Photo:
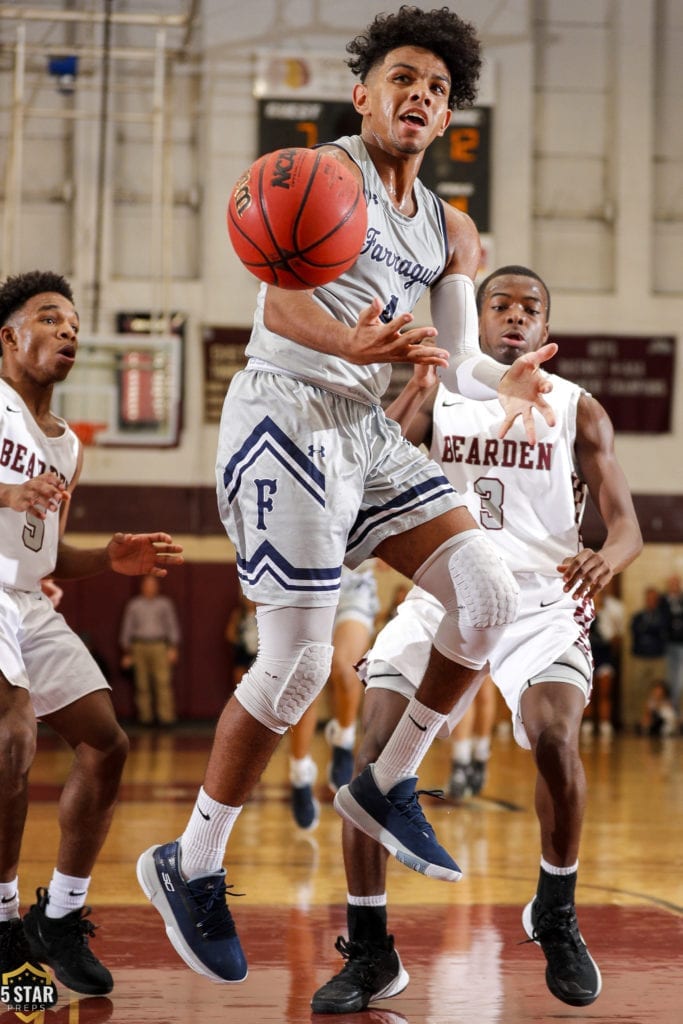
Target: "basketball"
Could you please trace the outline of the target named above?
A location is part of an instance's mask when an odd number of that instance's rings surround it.
[[[302,148],[287,148],[271,152],[256,160],[235,184],[229,199],[227,215],[228,231],[234,250],[244,266],[260,280],[285,289],[302,290],[321,286],[337,278],[355,262],[366,236],[367,226],[367,210],[362,188],[355,176],[330,153]]]

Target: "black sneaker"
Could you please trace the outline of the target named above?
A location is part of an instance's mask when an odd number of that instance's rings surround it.
[[[370,1003],[396,995],[403,991],[409,983],[409,976],[403,967],[398,953],[395,949],[393,936],[388,936],[383,944],[360,941],[347,941],[340,935],[334,946],[346,962],[340,972],[318,990],[312,998],[311,1005],[313,1012],[326,1014],[358,1012],[367,1008]]]
[[[581,1007],[594,1003],[601,991],[602,983],[600,971],[590,954],[579,931],[574,904],[548,909],[544,908],[535,897],[524,909],[522,919],[523,926],[530,940],[541,946],[547,961],[546,982],[551,994],[568,1005]]]
[[[27,963],[35,967],[39,966],[32,957],[22,920],[18,917],[10,920],[0,922],[0,976],[13,972]]]
[[[451,773],[449,779],[447,792],[450,799],[459,801],[470,795],[469,780],[469,766],[458,762],[453,761],[451,768]]]
[[[43,887],[36,889],[37,904],[32,905],[22,920],[32,957],[50,966],[61,983],[72,990],[89,995],[104,995],[113,989],[113,980],[110,972],[95,956],[89,948],[89,940],[95,936],[96,927],[89,919],[91,907],[79,908],[58,919],[49,919],[45,913],[48,902],[48,891]]]
[[[468,784],[469,790],[472,796],[477,796],[482,790],[486,781],[487,763],[483,761],[479,761],[475,759],[470,764],[467,770],[468,778]]]

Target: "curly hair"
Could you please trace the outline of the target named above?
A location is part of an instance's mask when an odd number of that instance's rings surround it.
[[[404,46],[415,46],[432,52],[443,61],[449,71],[451,82],[448,103],[450,109],[461,108],[472,104],[476,98],[478,80],[481,68],[480,43],[473,25],[463,20],[447,7],[428,11],[404,3],[396,14],[379,14],[366,30],[348,43],[345,50],[352,56],[346,61],[352,72],[364,82],[369,71],[392,50]]]
[[[519,276],[531,278],[537,281],[542,287],[545,292],[546,298],[546,319],[549,319],[551,302],[549,288],[539,274],[529,268],[519,265],[506,265],[495,270],[491,273],[479,284],[476,294],[477,313],[481,314],[482,310],[484,295],[489,284],[494,280],[503,276]]]
[[[69,283],[63,276],[51,271],[39,271],[35,270],[7,278],[0,286],[0,326],[4,326],[15,312],[23,307],[26,302],[37,295],[49,292],[58,293],[72,303],[74,302],[73,292]]]

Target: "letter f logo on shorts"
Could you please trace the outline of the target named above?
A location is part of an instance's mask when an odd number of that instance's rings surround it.
[[[257,479],[255,483],[257,490],[257,502],[258,514],[257,529],[266,531],[267,527],[265,522],[264,513],[273,511],[273,501],[267,495],[275,494],[277,490],[277,480]]]

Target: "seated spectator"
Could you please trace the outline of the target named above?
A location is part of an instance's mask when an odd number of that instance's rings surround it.
[[[677,715],[670,698],[669,689],[664,681],[656,681],[651,688],[645,706],[641,723],[641,733],[650,736],[661,737],[674,735],[677,730]]]
[[[681,713],[681,698],[683,694],[683,591],[680,575],[673,575],[667,580],[666,589],[660,598],[660,607],[665,621],[666,638],[667,680],[673,706],[678,718]]]

